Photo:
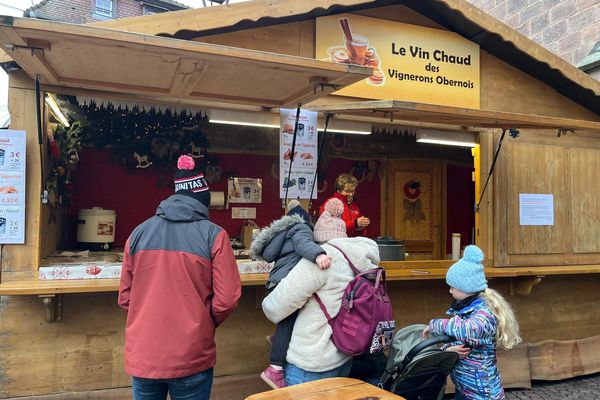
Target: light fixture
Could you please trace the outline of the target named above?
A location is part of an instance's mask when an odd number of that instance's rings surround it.
[[[58,105],[53,95],[49,93],[47,93],[45,98],[45,102],[50,108],[51,112],[56,119],[63,125],[66,127],[70,127],[70,124]]]
[[[336,119],[331,119],[326,132],[337,133],[367,135],[372,133],[372,125],[368,123],[352,121]],[[324,131],[324,121],[319,121],[318,131]]]
[[[279,115],[277,114],[266,112],[253,112],[232,110],[214,109],[209,110],[209,122],[213,123],[234,125],[251,126],[255,127],[280,128]]]
[[[466,147],[474,147],[476,146],[474,133],[462,132],[456,132],[432,130],[418,130],[416,133],[416,141],[420,143],[428,143],[446,145]]]
[[[260,112],[233,110],[216,109],[209,110],[209,122],[214,123],[269,128],[280,129],[280,118],[278,114],[270,112]],[[333,119],[329,122],[328,132],[335,133],[358,134],[370,134],[372,130],[372,125],[368,123],[349,121],[345,120]],[[319,119],[318,130],[323,132],[324,128],[324,120]]]

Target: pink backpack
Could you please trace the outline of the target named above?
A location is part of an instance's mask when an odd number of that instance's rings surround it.
[[[393,337],[395,326],[391,303],[386,292],[385,271],[382,267],[360,272],[342,250],[336,246],[328,244],[341,252],[354,272],[355,276],[345,289],[340,310],[336,317],[332,319],[316,292],[314,296],[332,328],[332,341],[339,350],[346,354],[354,356],[366,353],[376,353],[388,347]]]

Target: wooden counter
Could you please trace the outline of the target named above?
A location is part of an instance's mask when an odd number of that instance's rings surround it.
[[[83,279],[81,280],[29,280],[4,282],[0,283],[0,295],[48,295],[72,293],[99,292],[105,292],[118,291],[119,279]],[[387,280],[394,281],[427,280],[444,279],[448,268],[452,261],[441,260],[437,261],[388,261],[380,263],[386,270]],[[558,275],[600,274],[600,265],[581,265],[579,266],[561,266],[486,268],[485,272],[488,279],[496,278],[539,277]],[[242,274],[241,281],[243,286],[264,286],[269,274]]]

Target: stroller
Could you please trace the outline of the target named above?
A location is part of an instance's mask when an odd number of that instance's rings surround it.
[[[458,360],[458,354],[454,352],[442,351],[437,345],[455,341],[449,336],[438,336],[425,340],[420,336],[426,325],[418,324],[408,326],[401,329],[394,335],[385,371],[378,386],[386,390],[403,397],[408,400],[441,400],[444,396],[447,377]]]

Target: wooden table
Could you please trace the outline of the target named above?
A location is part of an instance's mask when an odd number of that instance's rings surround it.
[[[292,386],[286,388],[259,393],[247,397],[246,400],[403,400],[404,398],[357,379],[347,378],[328,378]]]

